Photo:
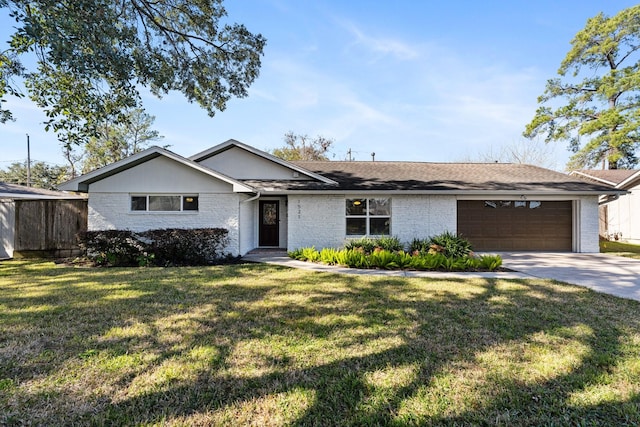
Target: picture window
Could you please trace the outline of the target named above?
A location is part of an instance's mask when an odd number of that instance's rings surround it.
[[[354,198],[352,199],[347,199],[345,212],[346,216],[346,236],[385,235],[390,235],[391,227],[391,199],[387,198]]]
[[[196,195],[131,195],[131,211],[138,212],[166,212],[195,211],[199,211],[199,197]]]

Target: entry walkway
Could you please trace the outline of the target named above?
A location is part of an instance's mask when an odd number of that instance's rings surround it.
[[[250,262],[261,262],[308,270],[346,274],[379,275],[398,277],[468,278],[489,278],[518,279],[537,278],[550,279],[586,287],[596,291],[640,301],[640,260],[604,254],[551,253],[529,252],[499,253],[503,260],[503,267],[514,271],[500,272],[451,272],[417,271],[397,271],[356,269],[298,261],[289,258],[285,251],[259,251],[245,255],[243,259]]]

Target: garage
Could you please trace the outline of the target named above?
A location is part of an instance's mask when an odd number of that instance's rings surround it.
[[[458,200],[457,205],[457,233],[469,240],[476,251],[572,251],[572,201],[496,200]]]

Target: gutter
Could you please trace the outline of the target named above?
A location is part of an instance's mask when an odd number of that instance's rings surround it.
[[[255,196],[252,197],[241,202],[241,203],[245,203],[250,202],[256,200],[261,197],[261,192],[257,192]]]
[[[620,195],[618,194],[614,194],[616,195],[611,195],[601,196],[599,199],[598,205],[603,205],[614,201],[618,199],[619,199]]]

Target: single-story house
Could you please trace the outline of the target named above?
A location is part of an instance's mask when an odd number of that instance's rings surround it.
[[[528,250],[598,252],[598,198],[602,195],[614,195],[621,192],[606,185],[591,183],[557,172],[534,166],[521,164],[438,163],[369,161],[365,162],[288,162],[236,140],[230,140],[187,158],[160,147],[152,147],[122,160],[74,179],[62,185],[61,189],[89,193],[88,224],[89,230],[124,229],[139,231],[156,228],[182,228],[223,227],[229,230],[229,253],[242,255],[256,248],[341,247],[347,239],[364,236],[393,235],[405,242],[449,231],[463,235],[471,241],[475,250],[505,251]]]
[[[73,194],[0,182],[0,259],[11,258],[15,256],[70,256],[80,253],[76,237],[77,233],[87,230],[87,200],[85,195]]]
[[[571,172],[572,176],[580,177],[592,182],[611,186],[616,189],[624,190],[628,193],[615,196],[602,195],[600,199],[600,235],[607,239],[623,241],[640,245],[640,170],[619,170],[584,170]]]

